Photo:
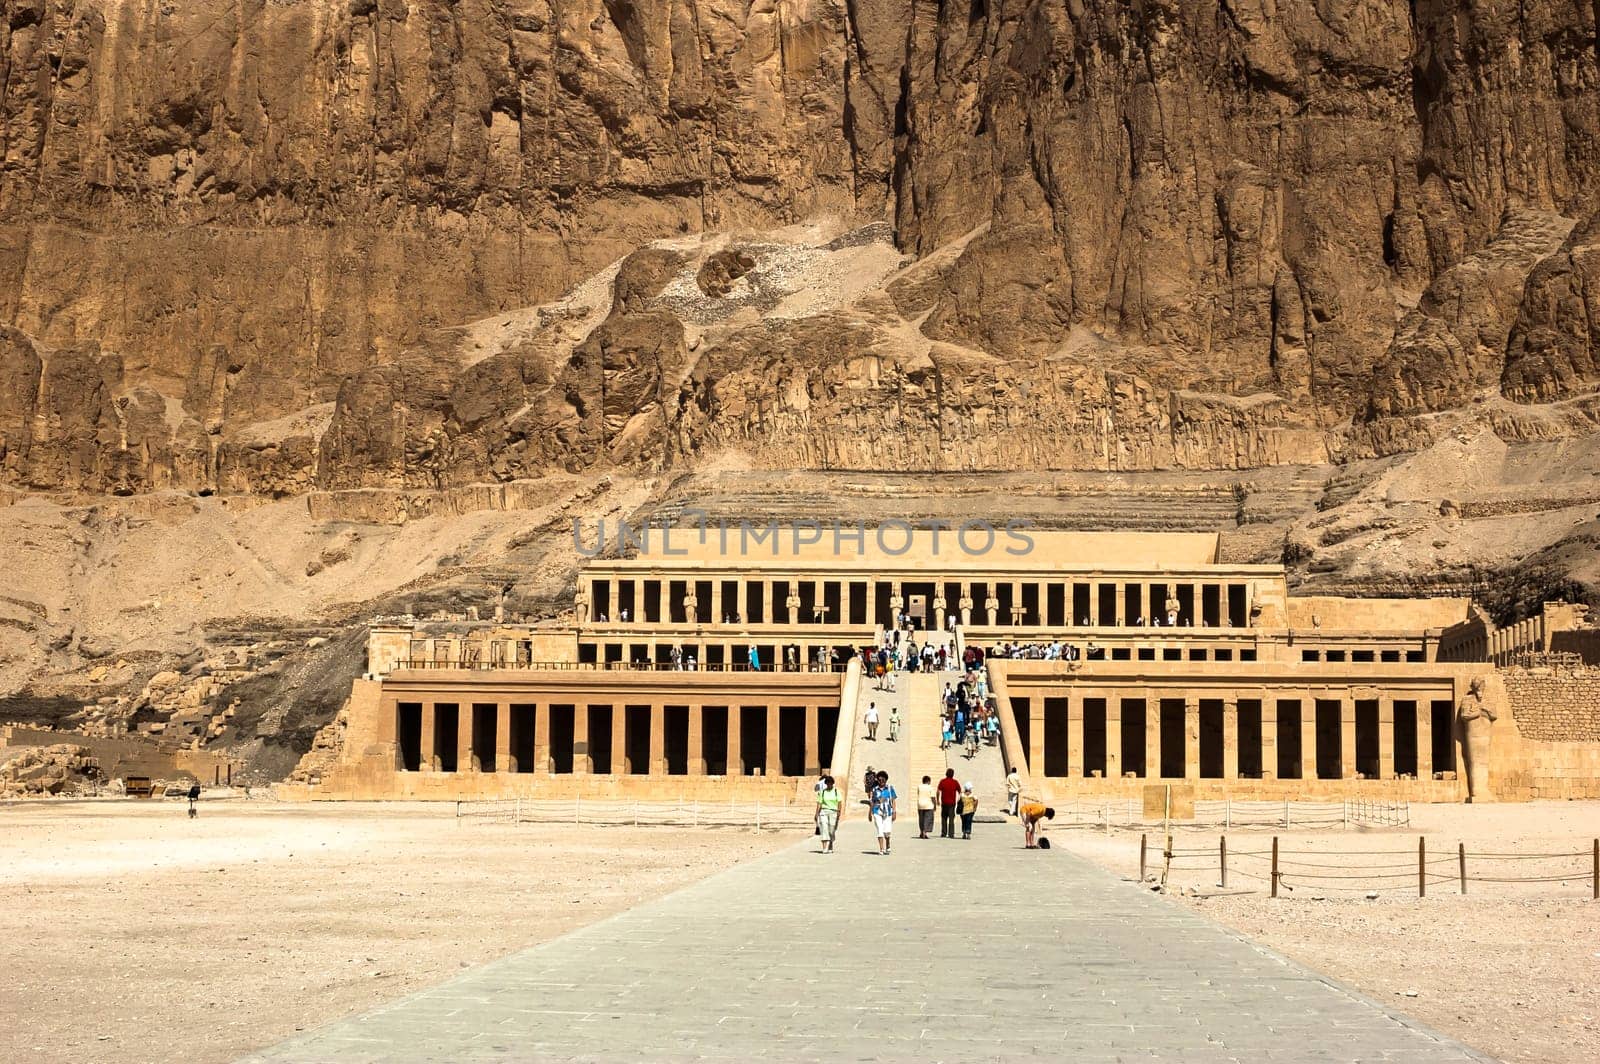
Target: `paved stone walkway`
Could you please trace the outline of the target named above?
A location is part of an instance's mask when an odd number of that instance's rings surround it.
[[[870,856],[869,827],[859,820],[846,826],[838,855],[822,857],[809,842],[743,865],[616,917],[463,974],[439,986],[268,1050],[253,1061],[778,1060],[965,1062],[983,1060],[1249,1062],[1458,1062],[1487,1059],[1064,851],[1024,852],[1016,826],[981,825],[972,841],[914,839],[914,818],[902,816],[906,829],[889,857]]]

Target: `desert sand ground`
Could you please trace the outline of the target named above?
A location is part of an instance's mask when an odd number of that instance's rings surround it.
[[[1600,903],[1591,900],[1591,848],[1600,831],[1600,802],[1553,802],[1509,805],[1412,805],[1410,827],[1332,829],[1310,832],[1257,829],[1228,831],[1229,892],[1219,891],[1218,830],[1176,829],[1173,849],[1187,855],[1172,864],[1168,886],[1181,903],[1503,1060],[1531,1064],[1587,1064],[1600,1059]],[[1139,832],[1053,828],[1054,842],[1132,878],[1138,876]],[[1583,853],[1582,857],[1544,861],[1468,860],[1467,895],[1458,893],[1457,844],[1465,843],[1468,853]],[[1270,858],[1243,854],[1266,854],[1276,833],[1287,884],[1276,901],[1268,896]],[[1418,836],[1426,836],[1432,874],[1425,899],[1416,895]],[[1533,884],[1485,883],[1476,877],[1560,876],[1565,880]],[[1163,839],[1149,832],[1149,872],[1159,877]]]
[[[183,802],[41,802],[0,806],[0,972],[0,1061],[223,1061],[306,1028],[380,1004],[470,966],[598,920],[746,859],[795,842],[799,835],[726,829],[602,828],[456,821],[445,804],[298,805],[238,800],[203,802],[199,819],[188,821]]]

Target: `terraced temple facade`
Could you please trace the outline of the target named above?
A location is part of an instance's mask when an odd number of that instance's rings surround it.
[[[1077,533],[1006,529],[770,527],[629,529],[620,556],[591,558],[578,573],[571,615],[538,624],[455,618],[393,618],[370,627],[367,674],[354,685],[339,764],[307,789],[313,797],[646,796],[799,798],[819,769],[843,770],[850,760],[851,727],[865,701],[859,653],[900,624],[910,640],[985,651],[989,690],[1001,712],[1004,757],[1042,797],[1122,795],[1157,781],[1185,781],[1204,796],[1367,796],[1446,801],[1529,797],[1560,775],[1594,783],[1594,744],[1557,737],[1524,740],[1495,663],[1482,659],[1501,640],[1468,598],[1368,599],[1291,595],[1282,567],[1219,562],[1217,535],[1198,533]]]

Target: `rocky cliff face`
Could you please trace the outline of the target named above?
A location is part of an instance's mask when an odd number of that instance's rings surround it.
[[[757,465],[839,468],[1235,468],[1391,453],[1426,446],[1451,419],[1478,419],[1509,439],[1592,433],[1588,396],[1600,378],[1596,236],[1600,203],[1600,70],[1591,0],[1529,0],[1513,7],[1432,0],[1033,2],[625,0],[187,0],[9,0],[0,24],[0,454],[5,479],[20,486],[134,493],[164,487],[291,494],[317,487],[439,486],[611,464],[659,466],[735,449]]]

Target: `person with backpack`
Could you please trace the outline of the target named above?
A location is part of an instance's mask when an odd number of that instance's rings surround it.
[[[872,792],[870,811],[877,838],[880,854],[887,856],[891,849],[891,835],[894,821],[897,816],[897,794],[889,782],[888,772],[879,771],[876,778],[876,786]]]
[[[961,799],[960,812],[963,839],[971,839],[972,829],[978,801],[972,790],[970,783],[964,785]]]

